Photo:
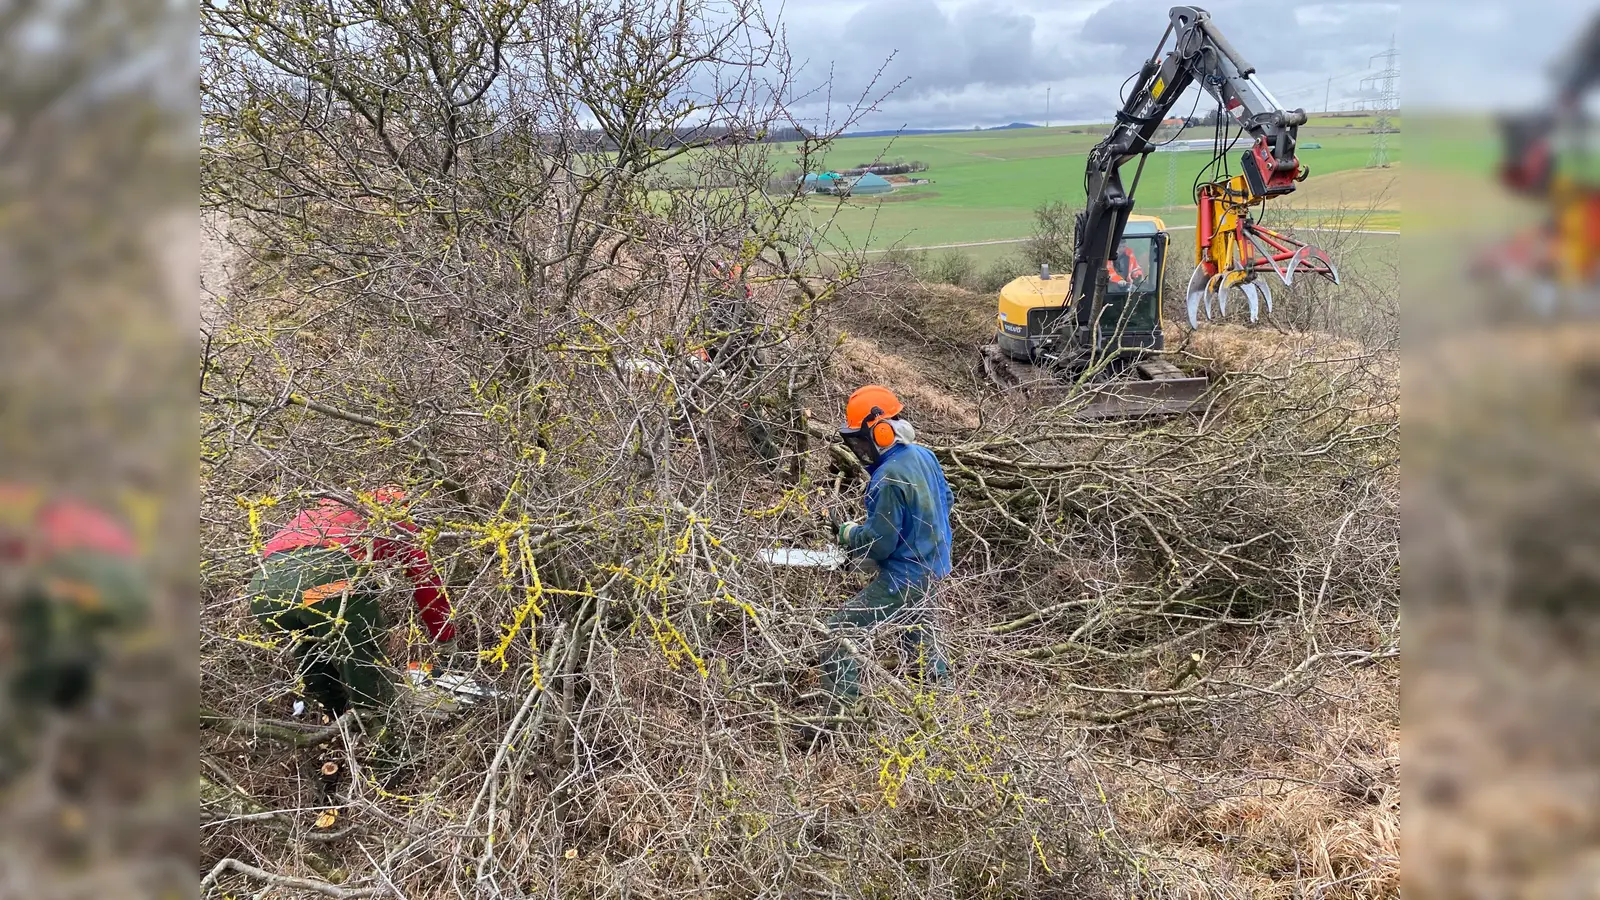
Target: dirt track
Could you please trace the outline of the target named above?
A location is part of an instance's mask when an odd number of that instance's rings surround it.
[[[921,246],[917,247],[902,247],[868,250],[866,254],[878,254],[890,252],[894,250],[909,251],[949,249],[982,246],[1026,243],[1029,238],[1018,238]],[[1353,229],[1333,229],[1312,228],[1304,230],[1313,232],[1328,231],[1337,231],[1357,234],[1398,236],[1402,233],[1397,230]],[[1189,225],[1168,226],[1167,231],[1179,231],[1194,230],[1195,226]]]

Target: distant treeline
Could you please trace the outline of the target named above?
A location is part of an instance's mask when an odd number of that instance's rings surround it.
[[[861,164],[848,169],[840,170],[839,174],[850,176],[856,176],[870,173],[881,176],[906,174],[912,172],[927,171],[928,165],[920,161],[903,162],[898,161],[893,163],[877,163]]]
[[[734,128],[723,126],[701,126],[692,128],[664,129],[647,135],[646,139],[650,145],[659,149],[670,149],[688,145],[721,144],[725,145],[763,143],[801,142],[811,137],[802,129],[791,127],[763,128]],[[617,150],[616,140],[597,131],[590,131],[585,134],[592,142],[589,149]]]

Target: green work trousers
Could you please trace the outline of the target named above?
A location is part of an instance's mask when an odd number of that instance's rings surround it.
[[[145,612],[144,593],[132,564],[126,559],[89,552],[75,552],[54,557],[29,575],[20,595],[7,611],[5,644],[12,648],[7,666],[12,696],[22,706],[48,705],[64,709],[75,707],[90,695],[103,653],[103,642],[114,633],[130,630]]]
[[[305,548],[275,553],[262,562],[250,585],[251,611],[268,634],[286,634],[292,641],[299,674],[307,695],[321,703],[332,715],[339,716],[351,707],[382,708],[390,703],[396,693],[391,668],[381,643],[387,627],[368,568],[340,549]]]
[[[932,579],[920,580],[896,588],[881,576],[856,594],[828,619],[827,626],[835,636],[822,661],[823,684],[840,707],[854,703],[859,697],[859,662],[839,638],[858,638],[877,626],[886,623],[902,626],[901,638],[902,650],[913,667],[914,676],[926,682],[942,680],[948,673],[948,666],[938,648],[933,630]]]

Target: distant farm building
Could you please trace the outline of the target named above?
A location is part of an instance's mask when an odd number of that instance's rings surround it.
[[[829,172],[820,174],[808,174],[804,176],[804,185],[806,190],[818,193],[829,194],[839,193],[840,188],[846,187],[847,183],[843,177],[836,173]]]
[[[818,174],[807,174],[804,178],[805,189],[814,193],[845,196],[850,195],[872,195],[888,193],[893,190],[893,185],[886,179],[878,175],[869,173],[856,176],[847,176],[834,172]]]
[[[869,173],[848,180],[848,193],[852,195],[872,195],[888,193],[893,190],[893,185],[883,177]]]

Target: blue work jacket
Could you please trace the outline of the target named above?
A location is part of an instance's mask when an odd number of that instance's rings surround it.
[[[843,542],[852,554],[865,556],[876,562],[883,576],[895,590],[915,581],[945,578],[951,573],[951,542],[950,511],[954,497],[935,455],[921,445],[897,443],[883,452],[877,464],[872,468],[865,498],[867,516],[864,522],[849,529]]]

